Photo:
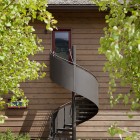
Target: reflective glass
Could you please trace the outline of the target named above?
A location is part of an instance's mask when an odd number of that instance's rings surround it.
[[[56,31],[55,34],[55,51],[58,56],[63,57],[63,58],[68,60],[69,58],[69,32],[65,31]]]

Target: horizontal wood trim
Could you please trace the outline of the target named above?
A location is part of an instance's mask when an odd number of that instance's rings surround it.
[[[36,93],[38,94],[24,94],[28,97],[26,98],[32,98],[36,99],[41,98],[55,98],[53,99],[58,98],[62,99],[69,98],[67,99],[71,98],[71,94],[65,94],[67,93],[61,94],[63,93],[55,94],[56,93],[52,94],[53,93],[45,94],[40,94]]]
[[[86,61],[85,60],[93,61],[97,60],[100,61],[98,60],[105,61],[106,60],[104,55],[78,55],[77,57],[77,61],[79,60],[83,61],[82,60]],[[49,55],[45,55],[41,54],[40,55],[30,56],[30,60],[49,60]]]
[[[109,127],[102,126],[102,127],[93,126],[91,127],[85,126],[87,127],[77,127],[76,131],[77,129],[77,132],[91,132],[91,133],[96,131],[97,132],[107,132]],[[139,127],[128,127],[129,131],[134,132],[140,132]]]
[[[107,121],[88,121],[80,125],[82,128],[82,126],[87,127],[99,126],[103,126],[110,127],[114,122],[114,120],[110,121],[109,120]],[[118,125],[120,127],[124,127],[135,126],[139,127],[140,123],[138,119],[138,121],[133,121],[129,120],[131,121],[115,121]]]
[[[44,87],[40,88],[32,88],[32,91],[30,91],[30,88],[25,88],[27,87],[23,88],[21,89],[23,89],[25,93],[32,94],[32,93],[37,94],[38,93],[43,94],[41,93],[50,94],[60,94],[61,95],[67,93],[71,93],[71,92],[65,89],[58,87],[57,87],[53,89],[50,87],[51,88],[47,87],[49,88]],[[118,88],[116,89],[116,93],[121,92],[123,93],[126,92],[130,91],[130,88],[125,87],[121,88],[122,89]],[[108,87],[100,87],[99,90],[99,92],[103,93],[107,91],[108,91]]]
[[[22,89],[27,88],[53,88],[51,87],[56,88],[63,88],[61,87],[55,83],[48,83],[46,82],[42,83],[38,82],[34,83],[35,82],[27,82],[29,83],[24,83],[20,84],[20,85]],[[100,81],[99,86],[99,88],[108,88],[109,84],[107,83],[101,83]],[[93,74],[96,76],[96,75],[103,76],[104,76],[105,79],[107,76],[107,74],[104,74],[103,72],[103,74],[99,72],[98,74],[98,72]],[[121,87],[120,83],[119,85],[118,83],[117,87]],[[123,87],[125,88],[129,88],[128,85],[127,87]]]
[[[37,121],[41,121],[46,120],[46,121],[48,120],[49,122],[51,114],[50,112],[46,113],[42,114],[44,113],[38,114],[39,113],[31,114],[25,113],[21,116],[19,115],[20,113],[17,111],[19,110],[14,110],[12,113],[12,110],[10,115],[9,113],[8,115],[9,117],[7,121],[6,119],[6,123],[9,124],[7,123],[12,123],[13,125],[12,121],[14,121],[18,123],[18,122],[21,123],[21,121],[25,120],[26,121],[31,121],[29,120]],[[115,122],[117,121],[121,123],[123,121],[127,122],[127,126],[131,127],[131,123],[129,122],[136,122],[134,121],[138,122],[140,120],[140,116],[134,116],[134,117],[130,119],[129,117],[125,115],[125,116],[118,114],[116,116],[110,115],[106,116],[108,115],[103,116],[102,114],[102,116],[98,115],[97,116],[92,118],[89,122],[92,123],[92,126],[96,127],[96,125],[99,126],[96,123],[94,124],[95,121],[101,121],[101,123],[110,125],[111,124],[107,124],[111,121],[111,122],[115,121]],[[88,127],[86,123],[82,124],[78,127],[86,127],[84,126]],[[0,126],[5,126],[6,124],[1,124]],[[18,112],[19,113],[16,113],[14,114],[13,112]],[[19,118],[17,117],[20,116]],[[135,127],[134,125],[133,127]]]

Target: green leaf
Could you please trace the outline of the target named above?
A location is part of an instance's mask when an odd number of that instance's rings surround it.
[[[7,25],[5,26],[10,27],[11,25],[11,23],[9,22],[5,24]]]
[[[124,95],[124,101],[125,105],[128,104],[129,100],[129,99],[128,95]]]
[[[46,8],[47,6],[46,0],[30,0],[11,1],[6,0],[0,2],[0,57],[0,61],[1,65],[0,69],[0,97],[4,95],[5,94],[11,93],[10,96],[12,96],[10,100],[15,101],[21,99],[24,105],[26,104],[27,105],[29,101],[28,100],[24,94],[24,91],[20,89],[19,83],[27,81],[25,80],[34,80],[39,78],[43,78],[45,75],[43,71],[42,70],[46,67],[45,65],[35,61],[30,61],[29,56],[33,56],[44,49],[42,49],[41,41],[34,33],[35,29],[31,26],[28,24],[31,23],[33,19],[37,19],[44,22],[48,28],[46,29],[52,30],[56,23],[57,23],[55,19],[53,18],[52,14],[48,12]],[[6,103],[2,100],[0,100],[0,109],[2,109]],[[2,123],[4,122],[4,118],[2,116],[0,122]]]
[[[0,61],[3,61],[4,60],[4,56],[0,56]]]

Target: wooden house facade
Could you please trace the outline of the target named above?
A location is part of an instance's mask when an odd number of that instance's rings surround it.
[[[105,56],[98,54],[99,43],[100,37],[104,36],[103,32],[103,28],[106,26],[105,21],[105,17],[106,13],[100,12],[96,6],[91,4],[91,2],[82,0],[77,2],[57,0],[56,1],[50,0],[49,3],[50,4],[48,8],[58,22],[57,26],[59,31],[68,34],[66,35],[69,42],[67,45],[72,46],[76,50],[75,55],[77,64],[83,67],[92,73],[96,78],[98,82],[98,100],[99,98],[98,114],[88,120],[84,122],[79,124],[76,128],[76,135],[77,139],[88,140],[108,140],[119,139],[117,135],[115,138],[110,137],[107,131],[108,127],[116,121],[121,128],[128,127],[129,130],[134,131],[140,132],[140,112],[133,112],[134,117],[131,119],[129,119],[126,113],[129,109],[129,107],[122,104],[118,104],[113,108],[110,107],[109,96],[107,93],[108,89],[108,73],[103,72],[103,67],[106,60]],[[42,44],[44,45],[44,51],[38,54],[30,59],[43,62],[48,66],[44,70],[47,74],[45,78],[33,81],[28,81],[21,84],[21,88],[24,90],[25,94],[29,100],[29,106],[25,109],[6,109],[2,112],[7,115],[9,118],[4,124],[0,125],[0,130],[1,132],[5,131],[9,129],[16,133],[29,133],[32,139],[40,138],[42,140],[50,138],[51,128],[52,126],[51,121],[52,113],[58,108],[72,99],[72,91],[68,90],[54,82],[50,77],[50,50],[53,50],[55,45],[56,41],[54,40],[58,33],[46,31],[45,26],[46,25],[42,23],[37,21],[31,24],[36,28],[35,33],[43,40]],[[128,88],[122,88],[118,87],[116,94],[120,92],[124,93],[127,92]],[[60,138],[59,137],[55,139],[62,139],[66,140],[71,138],[66,137]],[[67,75],[65,78],[67,79]]]

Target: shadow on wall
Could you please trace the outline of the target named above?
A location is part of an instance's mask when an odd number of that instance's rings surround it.
[[[35,140],[37,138],[41,138],[41,140],[46,140],[46,139],[49,135],[49,121],[50,115],[45,113],[46,112],[40,111],[31,111],[29,109],[26,115],[25,119],[21,128],[20,133],[23,133],[21,134],[28,132],[29,132],[30,136],[31,136],[32,140]]]
[[[48,139],[50,127],[50,120],[49,122],[50,114],[52,113],[49,113],[43,110],[31,110],[27,108],[28,109],[17,109],[13,108],[11,109],[6,109],[5,111],[5,115],[8,116],[9,120],[6,122],[8,127],[7,129],[9,129],[13,132],[24,134],[25,133],[29,133],[30,137],[31,135],[31,140],[36,140],[34,139],[40,138],[42,140],[46,140],[47,137]],[[11,123],[11,125],[9,124],[7,123]]]

